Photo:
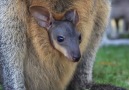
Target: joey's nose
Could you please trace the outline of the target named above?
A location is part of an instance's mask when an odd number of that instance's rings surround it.
[[[73,56],[73,58],[74,62],[78,62],[80,60],[81,56],[82,55],[77,55],[79,56]]]

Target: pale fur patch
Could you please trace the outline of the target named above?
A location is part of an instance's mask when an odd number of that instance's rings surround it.
[[[70,59],[71,59],[70,55],[68,53],[67,49],[66,49],[58,44],[54,39],[53,41],[54,47],[63,54],[65,55],[63,56],[65,56]]]

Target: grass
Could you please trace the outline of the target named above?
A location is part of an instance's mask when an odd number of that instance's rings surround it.
[[[109,46],[111,47],[106,47],[100,48],[100,49],[97,54],[96,59],[95,65],[93,71],[93,77],[95,78],[93,78],[96,83],[101,83],[110,84],[126,88],[129,90],[129,46],[120,46],[114,47],[116,46]]]
[[[0,90],[2,90],[2,86],[0,84]]]

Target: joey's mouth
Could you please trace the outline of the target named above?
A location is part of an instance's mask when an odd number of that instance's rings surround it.
[[[78,62],[80,60],[81,56],[81,55],[76,56],[78,57],[74,57],[69,54],[65,55],[65,56],[69,61],[74,62]]]

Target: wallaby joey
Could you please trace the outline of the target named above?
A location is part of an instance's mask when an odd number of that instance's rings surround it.
[[[50,12],[45,8],[41,6],[31,6],[30,8],[30,12],[40,26],[46,29],[50,38],[51,44],[52,42],[53,47],[63,54],[70,60],[74,62],[80,61],[79,60],[81,56],[80,52],[79,45],[81,41],[81,35],[77,30],[76,26],[79,20],[78,14],[77,14],[76,10],[71,10],[67,11],[62,19],[62,20],[58,21],[60,20],[55,20]]]

